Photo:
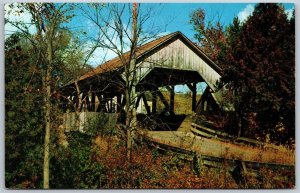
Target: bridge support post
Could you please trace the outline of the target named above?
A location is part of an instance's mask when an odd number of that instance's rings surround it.
[[[95,110],[95,95],[92,91],[91,95],[90,106],[90,111],[94,112]]]
[[[170,93],[170,103],[169,110],[170,112],[174,112],[174,105],[175,95],[174,86],[166,86],[166,87]]]
[[[246,165],[244,161],[234,161],[236,162],[236,166],[235,166],[233,171],[232,172],[232,176],[236,183],[242,188],[245,188],[243,187],[247,186],[247,184],[246,180],[245,175],[247,175],[248,171],[247,170]]]
[[[190,83],[192,84],[187,84],[187,85],[191,91],[192,93],[192,111],[195,112],[196,110],[196,98],[197,94],[196,89],[196,83]]]
[[[202,156],[198,154],[194,154],[193,159],[193,169],[197,176],[200,176],[201,175],[201,171],[203,168],[203,160]]]
[[[95,112],[100,112],[102,107],[101,104],[103,102],[102,99],[102,95],[97,93],[96,95],[98,99],[98,104],[96,108],[95,106]]]
[[[142,94],[139,94],[137,97],[135,105],[136,110],[137,109],[139,105],[140,100],[142,96]]]
[[[119,93],[117,96],[117,113],[121,112],[122,107],[121,102],[121,96]]]
[[[148,105],[146,97],[144,93],[141,94],[142,98],[142,99],[144,103],[147,113],[147,115],[150,115],[151,113],[149,105]]]
[[[157,100],[157,96],[156,91],[154,91],[150,94],[152,94],[152,114],[156,114]]]
[[[162,91],[157,90],[157,94],[162,102],[163,102],[164,105],[166,110],[169,110],[170,108],[170,106],[165,98],[161,92]]]
[[[107,99],[105,95],[103,95],[100,103],[100,112],[104,112],[107,113],[108,112],[107,109]]]

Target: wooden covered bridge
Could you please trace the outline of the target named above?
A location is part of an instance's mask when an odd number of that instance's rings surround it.
[[[214,107],[218,106],[214,93],[218,92],[216,85],[221,76],[221,69],[192,42],[180,32],[175,32],[157,39],[138,47],[136,57],[136,69],[137,79],[136,90],[137,94],[136,103],[136,107],[142,101],[148,115],[156,114],[157,96],[164,103],[165,111],[174,112],[174,86],[186,84],[192,93],[191,102],[193,111],[202,112]],[[213,157],[252,162],[271,163],[285,165],[294,165],[294,153],[288,150],[282,150],[278,147],[270,146],[271,150],[262,150],[256,146],[265,147],[269,144],[262,144],[256,141],[243,138],[238,138],[214,131],[201,128],[201,126],[197,128],[190,124],[188,132],[176,131],[142,131],[145,138],[157,143],[182,149],[202,155]],[[113,115],[123,114],[125,104],[124,89],[124,66],[119,57],[108,61],[91,71],[80,77],[76,85],[74,81],[61,89],[64,93],[74,105],[72,109],[76,108],[83,112],[97,113],[102,112]],[[205,82],[208,86],[199,101],[196,101],[196,84],[200,82]],[[164,96],[159,89],[166,86],[170,94],[169,102]],[[131,54],[128,52],[122,56],[127,60]],[[241,145],[245,143],[250,143],[255,145],[251,147]],[[145,95],[146,92],[150,93],[150,102]],[[224,152],[229,152],[229,154],[224,154]],[[283,159],[282,155],[287,155]]]
[[[157,99],[159,98],[165,106],[165,111],[174,112],[174,96],[175,98],[174,86],[179,85],[187,85],[192,94],[191,100],[193,112],[199,105],[203,108],[203,99],[196,101],[197,90],[195,85],[200,82],[205,82],[207,86],[206,92],[215,91],[217,82],[220,78],[220,73],[221,69],[192,42],[180,32],[175,32],[152,41],[137,48],[136,57],[136,70],[137,76],[136,93],[137,91],[136,106],[142,104],[145,108],[148,114],[156,114]],[[108,113],[121,112],[125,105],[124,96],[124,65],[118,57],[108,61],[80,77],[78,81],[78,88],[73,82],[63,87],[64,95],[68,95],[69,99],[75,104],[79,105],[78,92],[84,101],[80,108],[84,111],[95,112],[103,112]],[[164,97],[159,88],[166,87],[170,93],[169,101]],[[147,100],[145,94],[146,91],[151,94],[151,101]],[[128,52],[123,54],[124,58],[128,60],[130,53]]]

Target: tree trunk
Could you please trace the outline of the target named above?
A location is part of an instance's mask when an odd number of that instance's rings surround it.
[[[135,62],[137,60],[133,59],[130,62],[130,67],[129,72],[130,70],[130,75],[128,81],[129,84],[131,84],[130,88],[126,93],[126,109],[127,115],[126,119],[127,131],[127,157],[130,158],[131,154],[131,150],[133,142],[133,139],[135,135],[136,125],[137,120],[136,117],[136,110],[135,101],[136,97],[135,84],[135,79],[133,71],[134,70]]]
[[[74,108],[75,106],[75,125],[76,129],[80,130],[80,117],[81,107],[83,103],[83,98],[79,95],[81,94],[79,84],[78,86],[78,82],[76,79],[74,83],[75,84],[77,95],[77,99],[78,101],[77,108],[75,104]]]
[[[46,92],[44,96],[45,108],[45,124],[46,122],[45,129],[45,133],[44,152],[44,156],[43,175],[43,187],[46,189],[50,188],[49,187],[49,170],[50,150],[50,140],[51,120],[50,118],[51,114],[51,104],[50,100],[51,96],[51,75],[52,67],[53,55],[53,51],[52,40],[48,38],[47,47],[47,57],[48,63],[46,69],[46,73],[44,85],[45,92]]]
[[[236,115],[237,119],[238,133],[238,137],[244,136],[243,135],[244,131],[243,130],[243,115],[240,109],[237,113],[237,117]]]
[[[126,111],[127,115],[126,118],[127,140],[127,158],[130,159],[131,155],[131,150],[135,133],[137,120],[136,117],[136,108],[135,104],[136,94],[135,88],[136,84],[136,72],[135,74],[136,66],[136,58],[135,54],[137,45],[137,23],[138,5],[137,3],[133,3],[132,12],[132,38],[131,57],[129,63],[129,67],[126,68],[126,89],[125,93],[126,99]]]

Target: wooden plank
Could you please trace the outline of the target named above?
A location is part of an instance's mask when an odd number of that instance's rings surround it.
[[[210,139],[198,137],[190,133],[174,131],[148,131],[143,133],[146,138],[154,142],[182,149],[188,151],[207,156],[226,159],[243,161],[247,162],[273,164],[291,166],[295,166],[295,155],[293,151],[285,149],[286,150],[276,150],[272,149],[270,150],[261,148],[245,146],[226,142],[222,142],[218,140],[214,139]]]
[[[198,135],[202,137],[210,138],[214,138],[215,136],[202,131],[198,130],[194,128],[191,128],[191,130],[192,132],[197,134]]]
[[[192,162],[194,158],[195,154],[194,152],[190,152],[179,148],[176,148],[162,144],[158,145],[159,144],[149,143],[155,148],[165,152],[167,155],[176,156],[180,159],[186,160]],[[224,165],[225,166],[227,170],[232,172],[235,168],[237,163],[235,160],[226,160],[222,158],[216,158],[208,156],[201,155],[202,160],[202,164],[205,166],[217,168],[224,168]],[[242,162],[241,164],[243,171],[242,169],[242,174],[245,175],[249,176],[258,177],[259,176],[258,171],[259,173],[259,166],[265,166],[273,168],[274,167],[278,167],[278,165],[270,164],[261,164],[250,162]],[[292,167],[290,166],[284,166],[280,165],[280,167]]]
[[[184,42],[183,39],[178,39],[173,42],[163,47],[162,49],[156,50],[148,58],[149,61],[153,61],[153,67],[162,67],[169,68],[171,67],[175,69],[190,70],[197,71],[208,85],[211,89],[215,90],[215,86],[216,82],[220,79],[220,74],[213,68],[208,64],[206,59],[203,58],[203,54],[202,56],[197,53],[198,48],[193,49]],[[145,68],[149,64],[145,63],[141,63],[141,66]]]
[[[263,144],[265,143],[256,140],[242,137],[239,137],[234,141],[238,142],[242,142],[246,143],[253,144],[261,146],[265,145]]]
[[[243,144],[247,144],[251,145],[260,146],[266,148],[278,149],[282,149],[283,148],[272,144],[263,143],[263,142],[252,139],[247,138],[243,137],[238,137],[219,131],[214,130],[194,123],[192,123],[192,127],[198,128],[196,129],[202,131],[201,133],[206,132],[206,133],[211,135],[212,136],[216,135],[218,136],[220,140],[227,141],[231,141],[232,143]],[[196,133],[195,130],[191,130]]]
[[[195,123],[192,123],[192,127],[194,127],[198,129],[198,130],[202,130],[208,133],[211,133],[211,135],[216,135],[232,139],[236,138],[238,137],[233,136],[223,132],[214,130],[203,126],[199,125]]]

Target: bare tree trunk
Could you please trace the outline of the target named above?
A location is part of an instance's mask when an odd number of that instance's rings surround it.
[[[81,108],[83,101],[82,97],[79,95],[81,94],[80,89],[78,83],[78,82],[76,79],[74,83],[76,87],[76,88],[78,103],[76,108],[76,105],[74,105],[75,111],[75,125],[76,129],[78,129],[79,131],[80,127],[80,116]]]
[[[136,58],[137,36],[137,21],[138,9],[138,5],[137,3],[133,3],[132,12],[132,38],[131,57],[129,63],[129,68],[126,68],[126,89],[125,93],[126,101],[126,110],[127,114],[126,118],[127,136],[127,158],[130,159],[131,155],[131,150],[133,142],[134,134],[134,133],[136,129],[136,111],[135,102],[136,94],[135,90],[136,82],[136,75],[135,71],[136,65]]]
[[[125,90],[126,104],[125,108],[126,114],[126,127],[127,143],[127,158],[130,159],[131,155],[131,147],[132,143],[131,134],[131,129],[130,127],[132,116],[130,109],[130,102],[131,104],[130,97],[130,93],[129,89],[127,89]],[[126,84],[127,86],[129,82],[129,81],[127,79]]]
[[[51,120],[50,118],[51,114],[51,104],[50,100],[51,94],[51,74],[52,68],[53,54],[53,50],[52,41],[50,38],[47,43],[47,57],[48,63],[46,69],[46,73],[44,86],[46,92],[44,96],[45,106],[45,124],[46,122],[45,129],[45,134],[44,151],[44,155],[43,176],[43,187],[46,189],[50,188],[49,187],[49,170],[50,150],[50,140]]]

